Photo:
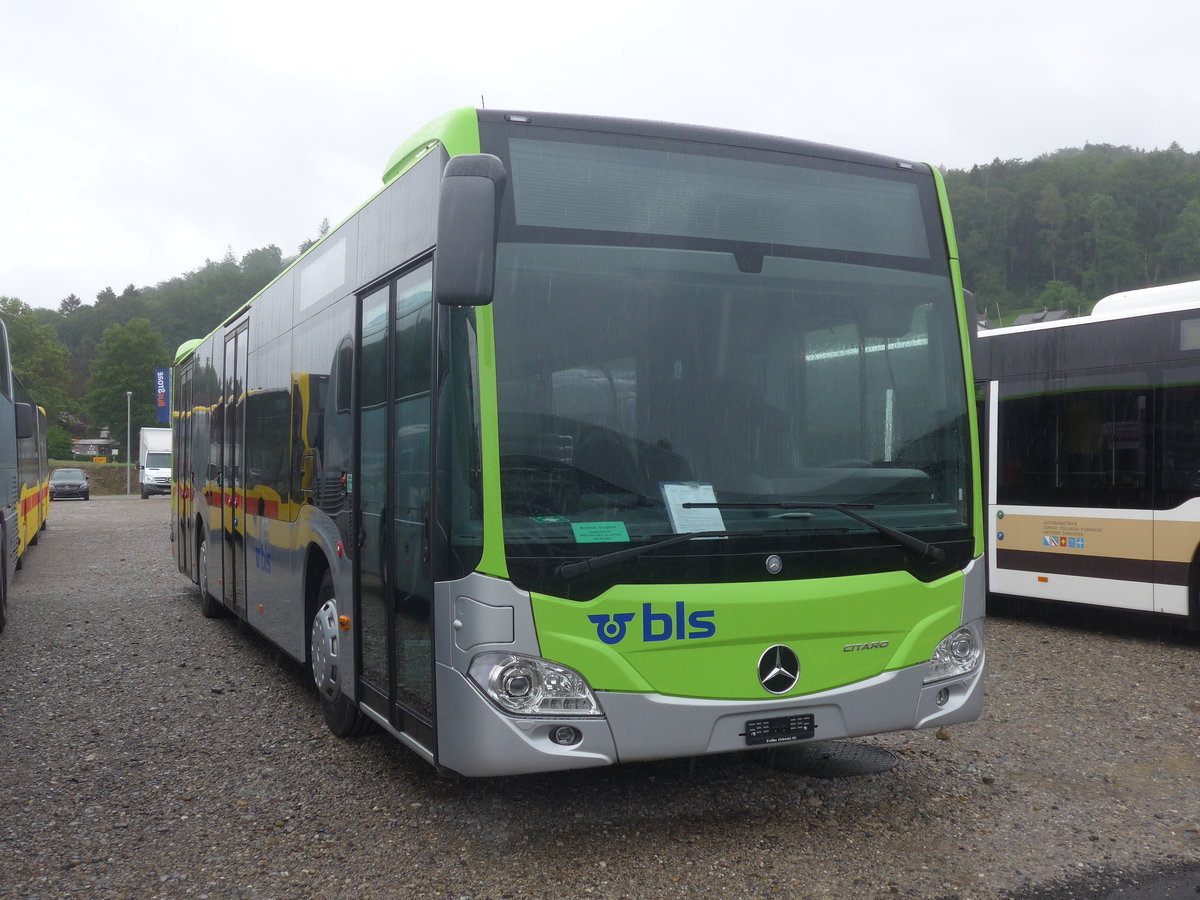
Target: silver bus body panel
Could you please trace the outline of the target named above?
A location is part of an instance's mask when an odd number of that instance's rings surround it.
[[[963,676],[922,684],[928,670],[924,664],[880,675],[855,684],[807,696],[773,700],[719,701],[641,693],[595,692],[605,718],[521,718],[501,713],[461,672],[438,666],[439,764],[467,776],[508,775],[747,750],[745,731],[747,720],[813,713],[817,728],[813,740],[851,738],[888,732],[956,724],[976,720],[982,708],[985,656],[975,670]],[[561,747],[550,740],[551,730],[564,724],[576,727],[584,738],[572,747]],[[947,699],[939,705],[937,696],[946,690]]]
[[[982,620],[986,613],[986,588],[987,560],[986,555],[972,559],[963,571],[964,579],[964,587],[963,606],[961,624],[965,625],[976,620]]]
[[[515,586],[508,580],[473,573],[457,581],[437,584],[435,588],[435,621],[436,661],[465,674],[473,657],[485,651],[509,652],[533,656],[541,656],[529,593]]]
[[[609,718],[621,761],[645,760],[673,756],[690,756],[746,750],[745,729],[747,720],[813,713],[816,726],[815,740],[849,738],[902,730],[954,724],[977,719],[983,703],[983,662],[969,675],[922,685],[927,669],[924,664],[882,674],[854,684],[815,694],[772,701],[719,701],[641,694],[598,692],[599,701]],[[944,705],[938,707],[935,697],[945,688],[950,696]]]
[[[295,523],[251,514],[246,515],[246,547],[249,602],[246,609],[246,622],[300,663],[307,658],[310,624],[305,613],[305,579],[308,559],[312,553],[321,554],[328,563],[340,612],[349,614],[352,610],[353,574],[350,560],[338,557],[337,548],[340,536],[335,522],[322,511],[307,505],[300,508]],[[354,641],[342,641],[339,654],[342,665],[354,665]],[[350,680],[343,687],[349,694],[354,688]]]
[[[620,760],[609,723],[604,717],[524,718],[503,714],[460,672],[439,664],[437,671],[439,765],[466,776],[501,776],[611,765]],[[550,738],[551,729],[562,725],[571,725],[580,730],[583,740],[571,747],[558,746]]]

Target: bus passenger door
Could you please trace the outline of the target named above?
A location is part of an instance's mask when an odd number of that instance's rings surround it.
[[[195,579],[193,568],[194,515],[192,489],[196,481],[193,471],[191,433],[193,423],[192,412],[192,380],[194,372],[194,361],[190,361],[177,371],[177,382],[174,386],[174,412],[172,422],[172,476],[171,499],[174,514],[173,527],[179,531],[175,536],[174,548],[177,555],[177,565],[180,571]]]
[[[430,398],[432,379],[431,266],[425,265],[360,298],[358,334],[358,391],[359,430],[356,453],[355,497],[360,547],[357,553],[361,674],[361,696],[365,703],[430,753],[436,755],[434,734],[432,632],[432,588],[428,555],[429,508],[431,479]]]
[[[244,321],[226,338],[224,350],[224,419],[221,478],[222,516],[222,596],[225,606],[244,615],[245,564],[244,518],[245,510],[244,455],[246,374],[248,343],[248,322]]]
[[[1192,365],[1164,369],[1158,391],[1154,433],[1156,437],[1154,524],[1154,612],[1191,617],[1192,625],[1200,625],[1200,607],[1191,599],[1196,595],[1200,556],[1200,390],[1200,368]]]

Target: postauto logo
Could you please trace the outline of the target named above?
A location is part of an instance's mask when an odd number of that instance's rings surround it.
[[[716,610],[694,611],[688,612],[683,601],[674,603],[674,612],[655,612],[650,603],[644,603],[640,611],[642,641],[648,643],[675,640],[685,640],[711,638],[715,635],[716,627],[712,620]],[[626,638],[630,626],[640,615],[635,612],[589,615],[587,619],[597,626],[597,637],[608,646],[618,644]]]

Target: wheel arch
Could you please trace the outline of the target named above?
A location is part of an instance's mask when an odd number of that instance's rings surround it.
[[[195,519],[195,525],[192,537],[193,543],[192,565],[190,574],[194,584],[200,585],[200,564],[199,560],[201,544],[207,542],[207,528],[203,516],[197,512]]]
[[[326,572],[332,576],[334,570],[324,549],[316,543],[310,543],[305,556],[303,585],[305,614],[304,619],[306,634],[317,611],[317,603],[321,582]],[[306,639],[305,644],[305,662],[311,664],[311,649]]]

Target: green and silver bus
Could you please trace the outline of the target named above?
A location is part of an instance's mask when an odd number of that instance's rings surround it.
[[[172,545],[181,571],[199,585],[207,615],[234,613],[311,669],[329,728],[344,736],[378,725],[436,766],[469,776],[505,775],[708,754],[959,723],[977,718],[982,700],[984,584],[977,448],[966,314],[946,196],[937,170],[921,164],[777,137],[633,120],[465,109],[434,120],[389,159],[379,192],[206,338],[182,345],[176,363]]]

